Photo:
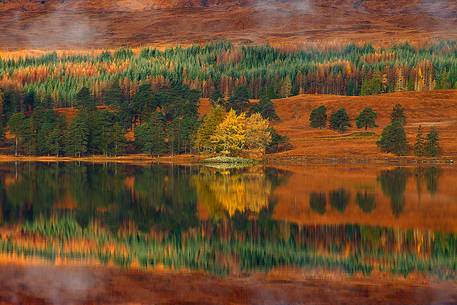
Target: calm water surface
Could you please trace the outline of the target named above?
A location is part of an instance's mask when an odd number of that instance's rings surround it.
[[[378,273],[407,278],[411,276],[455,283],[457,273],[457,170],[453,168],[423,167],[397,167],[384,168],[353,166],[320,166],[267,168],[260,166],[242,169],[222,169],[194,166],[140,166],[115,164],[103,165],[69,163],[63,164],[16,163],[0,165],[0,254],[3,260],[27,264],[40,260],[50,264],[104,265],[136,270],[181,272],[196,271],[219,277],[247,275],[260,272],[318,270],[325,273],[368,277]]]

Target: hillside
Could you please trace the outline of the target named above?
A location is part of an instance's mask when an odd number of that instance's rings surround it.
[[[443,155],[452,158],[457,158],[457,143],[454,138],[457,133],[457,90],[440,90],[427,92],[406,92],[372,96],[362,96],[358,97],[327,95],[303,95],[274,101],[277,113],[282,120],[274,125],[280,134],[287,135],[294,147],[291,151],[275,154],[273,158],[307,157],[312,158],[340,157],[358,159],[370,158],[377,159],[392,155],[382,154],[377,147],[376,142],[384,127],[389,123],[391,110],[395,104],[399,103],[405,108],[407,120],[406,129],[409,144],[414,144],[417,127],[421,124],[426,132],[434,125],[440,133]],[[324,104],[328,109],[328,114],[342,107],[346,109],[352,121],[353,126],[347,133],[343,134],[327,129],[313,129],[309,127],[309,115],[312,109]],[[377,123],[379,127],[374,129],[375,135],[371,136],[364,136],[360,134],[361,130],[355,128],[355,118],[364,107],[372,107],[378,114]]]
[[[44,49],[67,48],[102,48],[126,45],[132,46],[150,44],[163,45],[195,43],[224,38],[239,42],[246,42],[299,45],[311,41],[326,41],[332,43],[338,43],[350,41],[373,41],[380,44],[408,40],[412,42],[422,42],[433,38],[449,39],[457,37],[457,3],[452,0],[435,1],[431,0],[408,0],[388,1],[366,0],[178,0],[171,1],[157,0],[117,0],[113,1],[51,0],[32,1],[26,0],[1,0],[0,5],[0,48],[9,49],[39,48]]]

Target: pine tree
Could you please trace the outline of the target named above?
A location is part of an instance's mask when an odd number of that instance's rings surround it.
[[[148,117],[150,113],[154,111],[157,106],[153,101],[154,97],[149,83],[143,83],[138,89],[132,100],[132,104],[131,107],[133,112],[137,117],[142,119]]]
[[[392,153],[399,155],[404,155],[408,152],[408,148],[405,131],[403,126],[400,121],[396,120],[392,124],[385,127],[380,138],[377,143],[380,148],[383,152]]]
[[[122,91],[119,85],[119,82],[115,81],[114,81],[111,86],[110,88],[105,91],[103,96],[103,100],[106,105],[112,106],[117,108],[121,108],[120,107],[123,102],[123,98]]]
[[[162,116],[158,112],[154,112],[149,117],[146,122],[135,128],[135,140],[138,146],[142,148],[143,151],[152,155],[158,155],[163,153],[166,151],[165,138],[165,128]]]
[[[15,156],[17,156],[18,155],[20,146],[23,141],[24,137],[25,123],[26,118],[24,114],[21,112],[12,115],[8,121],[8,126],[9,130],[13,135],[14,133],[15,143]]]
[[[344,108],[340,108],[338,111],[332,114],[330,122],[330,128],[334,130],[336,130],[340,132],[345,132],[351,125],[348,114]]]
[[[224,106],[225,103],[224,96],[220,90],[219,89],[215,89],[211,96],[210,100],[212,104],[213,105],[217,105]]]
[[[419,125],[417,132],[415,145],[414,146],[414,151],[415,155],[420,157],[425,155],[426,145],[425,140],[423,136],[422,127]]]
[[[404,108],[399,104],[396,104],[393,109],[391,116],[391,121],[392,123],[396,121],[398,121],[401,125],[405,125],[406,124],[406,120]]]
[[[122,127],[117,121],[113,126],[113,129],[111,133],[110,146],[110,152],[115,156],[117,156],[124,153],[125,151],[126,145],[126,141],[124,129]]]
[[[441,151],[441,149],[439,145],[439,136],[438,132],[436,128],[432,128],[428,134],[427,137],[427,141],[425,147],[425,151],[426,155],[433,157],[440,155]]]
[[[251,113],[257,113],[261,114],[263,118],[267,119],[272,121],[279,120],[279,118],[276,112],[273,104],[271,100],[271,99],[266,96],[262,96],[257,104],[254,104],[251,108]]]
[[[356,119],[356,124],[358,129],[363,128],[366,130],[369,128],[373,128],[377,127],[376,122],[377,114],[372,108],[368,107],[366,108],[360,112],[359,116]]]
[[[227,104],[226,105],[226,109],[228,112],[231,108],[232,109],[238,114],[242,113],[247,111],[249,107],[249,93],[246,87],[244,86],[240,86],[236,88],[235,89]]]
[[[312,111],[309,118],[310,123],[310,127],[315,128],[325,128],[327,125],[327,108],[322,105],[318,107],[312,110]]]
[[[77,94],[75,104],[77,109],[81,111],[92,111],[96,109],[95,98],[91,95],[90,91],[87,87],[83,87]]]
[[[73,120],[70,125],[65,135],[65,152],[67,155],[80,157],[82,155],[87,153],[88,151],[89,136],[90,132],[89,127],[89,115],[85,112],[80,112]]]

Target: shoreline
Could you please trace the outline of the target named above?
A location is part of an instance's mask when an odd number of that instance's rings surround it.
[[[268,155],[264,160],[257,160],[257,164],[272,165],[295,165],[299,166],[310,165],[346,165],[352,165],[356,164],[367,165],[396,165],[400,166],[423,165],[454,165],[456,158],[451,157],[429,158],[416,158],[412,156],[372,157],[361,157],[357,158],[344,156],[337,156],[333,157],[329,156],[286,156]],[[142,154],[134,154],[118,156],[106,156],[100,155],[80,157],[34,156],[24,156],[4,155],[0,155],[0,163],[21,162],[29,162],[54,163],[64,162],[105,163],[145,164],[172,164],[183,165],[200,164],[209,156],[201,155],[193,155],[189,154],[170,156],[153,156]]]

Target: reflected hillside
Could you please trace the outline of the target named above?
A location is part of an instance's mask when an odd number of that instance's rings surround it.
[[[274,211],[274,219],[306,225],[329,224],[356,224],[409,229],[419,228],[429,230],[457,232],[457,190],[454,185],[457,180],[457,172],[450,168],[425,167],[411,168],[390,168],[380,169],[365,167],[344,168],[336,166],[311,167],[283,167],[282,170],[289,170],[291,174],[288,182],[278,188],[274,193],[278,203]]]
[[[284,268],[310,268],[334,272],[367,275],[378,272],[402,276],[418,274],[448,279],[456,279],[457,238],[451,217],[455,216],[454,189],[449,187],[455,175],[451,169],[425,168],[394,168],[375,171],[363,168],[343,169],[336,167],[281,169],[257,167],[225,171],[194,166],[156,166],[140,167],[123,165],[39,164],[4,165],[0,166],[0,256],[9,261],[43,259],[54,264],[84,264],[111,265],[143,270],[200,271],[218,275],[240,274]],[[440,213],[445,227],[439,227],[433,217]]]

